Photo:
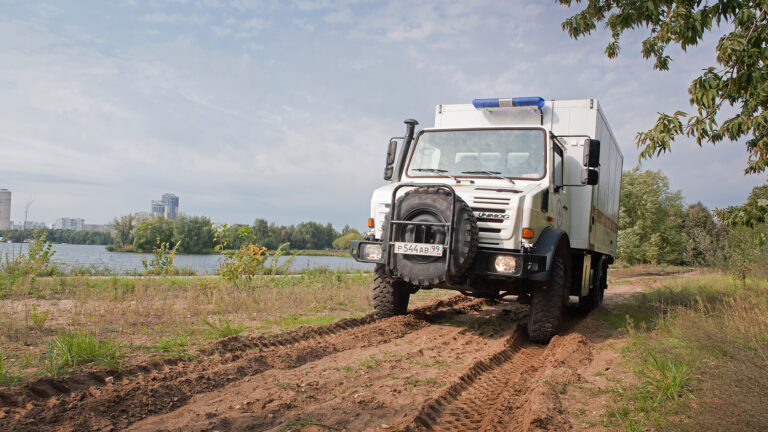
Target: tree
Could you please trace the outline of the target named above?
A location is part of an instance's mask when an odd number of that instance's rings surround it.
[[[726,226],[734,226],[743,225],[751,227],[768,222],[768,184],[764,185],[753,188],[753,189],[748,197],[747,202],[740,206],[730,206],[724,209],[715,209],[715,213],[719,221]]]
[[[689,87],[690,105],[696,109],[694,114],[678,111],[672,114],[660,113],[656,123],[650,130],[636,134],[636,144],[641,151],[640,160],[671,151],[671,145],[675,138],[682,136],[692,137],[699,146],[706,142],[718,143],[726,138],[733,141],[746,137],[749,158],[745,173],[761,173],[768,167],[768,67],[766,60],[768,40],[768,3],[764,0],[656,0],[652,1],[585,0],[586,6],[583,10],[565,21],[561,26],[574,39],[590,34],[602,21],[611,32],[612,40],[604,50],[609,58],[617,57],[620,50],[620,37],[626,31],[648,28],[651,34],[643,41],[641,52],[645,59],[654,58],[654,69],[668,71],[671,58],[665,52],[669,45],[679,46],[683,51],[700,43],[707,32],[726,23],[731,24],[733,29],[720,38],[717,47],[717,66],[708,67]],[[556,0],[567,7],[582,0]],[[734,111],[731,117],[722,119]]]
[[[211,220],[206,217],[194,216],[180,216],[173,222],[173,243],[179,243],[179,252],[196,254],[210,252],[214,246],[214,237]]]
[[[152,220],[144,221],[136,225],[134,232],[134,249],[137,251],[152,251],[156,245],[166,243],[171,244],[174,239],[174,222],[161,216]]]
[[[642,171],[637,167],[632,170],[623,172],[621,192],[618,240],[618,256],[629,263],[665,263],[680,264],[684,262],[684,244],[680,234],[683,218],[682,196],[680,191],[670,192],[668,178],[660,171]]]
[[[347,231],[347,233],[340,236],[333,241],[332,245],[334,249],[345,250],[350,248],[350,244],[352,240],[363,240],[363,237],[360,233],[353,229]]]
[[[700,202],[687,206],[682,222],[681,233],[684,246],[684,258],[686,263],[695,266],[710,266],[715,264],[722,263],[721,232],[718,227],[711,212]]]
[[[110,224],[110,226],[116,235],[119,246],[122,247],[133,243],[133,232],[136,222],[135,217],[132,213],[118,218],[116,216]]]

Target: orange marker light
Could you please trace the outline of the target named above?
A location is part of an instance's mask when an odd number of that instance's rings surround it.
[[[373,218],[369,218],[368,221],[368,227],[370,228],[374,228],[374,220]]]
[[[530,228],[523,228],[522,233],[522,237],[526,239],[532,239],[534,236],[534,230]]]

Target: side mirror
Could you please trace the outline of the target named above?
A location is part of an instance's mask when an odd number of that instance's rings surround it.
[[[393,139],[390,140],[387,152],[387,156],[386,163],[387,166],[394,165],[395,161],[397,146],[397,140],[393,138]]]
[[[595,168],[599,166],[600,152],[600,141],[595,139],[586,139],[584,144],[583,165],[588,168]]]
[[[581,178],[581,183],[584,185],[597,185],[599,178],[599,174],[597,170],[588,168],[586,168],[582,171]]]
[[[388,165],[385,167],[384,174],[384,180],[388,180],[387,181],[391,180],[393,176],[394,168],[392,165]]]
[[[392,179],[394,171],[394,166],[396,155],[398,141],[397,140],[402,138],[395,137],[390,139],[387,151],[386,164],[384,172],[384,180],[388,181]]]

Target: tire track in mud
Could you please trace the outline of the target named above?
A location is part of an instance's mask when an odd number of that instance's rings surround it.
[[[547,346],[529,342],[521,325],[507,341],[505,348],[473,365],[446,390],[420,408],[418,414],[399,430],[409,432],[433,431],[448,432],[498,432],[512,430],[529,431],[568,430],[568,422],[562,415],[558,393],[566,385],[584,380],[575,370],[577,366],[592,362],[592,345],[582,334],[569,332],[583,317],[566,317],[564,334],[555,336]]]
[[[285,333],[275,337],[227,338],[205,348],[208,353],[216,353],[213,357],[195,361],[168,363],[156,362],[131,368],[129,373],[136,373],[135,378],[125,374],[113,384],[95,386],[91,383],[99,377],[88,380],[86,388],[72,389],[73,380],[51,378],[39,380],[14,394],[0,394],[0,408],[6,407],[4,419],[0,419],[0,430],[111,430],[124,428],[148,416],[170,412],[185,404],[193,395],[218,389],[250,376],[257,375],[272,369],[291,369],[327,356],[348,350],[380,345],[425,327],[437,320],[482,308],[489,301],[457,296],[452,296],[415,309],[407,315],[374,322],[370,316],[341,320],[327,326],[309,328]]]
[[[411,423],[402,429],[409,432],[429,430],[452,432],[469,431],[484,431],[507,430],[495,428],[495,420],[504,401],[504,394],[518,381],[524,378],[522,372],[531,367],[535,367],[539,359],[545,351],[545,347],[528,342],[522,331],[518,330],[507,342],[505,348],[485,359],[477,362],[444,392],[421,408]]]

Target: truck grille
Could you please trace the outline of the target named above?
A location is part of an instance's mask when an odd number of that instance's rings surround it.
[[[478,204],[488,204],[504,206],[508,206],[510,202],[510,198],[496,197],[482,197],[478,196],[473,199],[473,204],[477,205]]]
[[[489,247],[497,247],[501,245],[500,240],[508,238],[511,225],[510,215],[508,212],[511,202],[510,198],[478,196],[473,198],[471,207],[478,223],[479,239],[479,245]]]

